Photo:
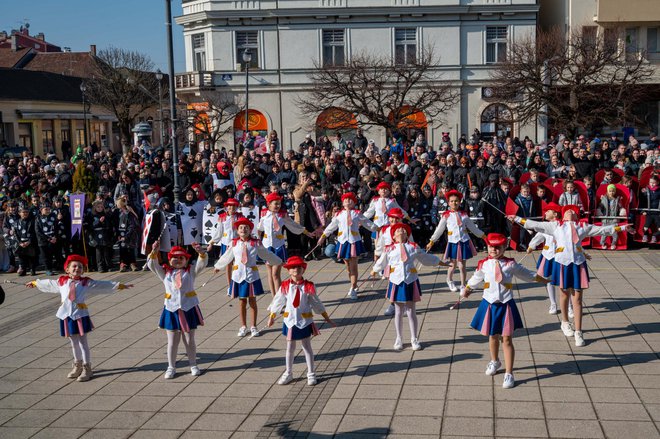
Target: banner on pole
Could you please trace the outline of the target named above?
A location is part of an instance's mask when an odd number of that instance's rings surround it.
[[[79,235],[82,230],[85,202],[85,194],[84,193],[80,194],[71,194],[69,197],[70,203],[71,225],[71,235],[73,238],[77,232]]]

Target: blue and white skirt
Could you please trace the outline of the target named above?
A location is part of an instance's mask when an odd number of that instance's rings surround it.
[[[245,281],[238,283],[234,281],[231,282],[229,294],[230,297],[235,298],[246,299],[250,297],[254,297],[260,295],[264,293],[263,287],[260,278],[251,283]]]
[[[286,262],[288,258],[287,253],[286,247],[283,245],[277,248],[271,247],[266,248],[268,249],[268,250],[278,256],[282,261]]]
[[[555,261],[553,267],[551,284],[557,286],[562,289],[568,289],[583,290],[589,288],[589,275],[586,261],[578,265],[572,263],[568,265],[563,265]]]
[[[537,274],[545,278],[551,278],[553,270],[555,264],[554,259],[555,258],[547,259],[543,255],[538,259],[537,266]]]
[[[347,242],[337,244],[337,259],[348,259],[358,257],[365,252],[364,246],[361,240],[351,243]]]
[[[477,252],[471,240],[469,238],[467,241],[455,243],[448,243],[443,258],[445,261],[450,260],[466,260],[472,258]]]
[[[228,246],[225,244],[220,244],[220,254],[223,255],[227,250]]]
[[[484,335],[495,335],[512,336],[515,329],[523,328],[523,323],[514,300],[512,299],[505,303],[490,303],[483,298],[470,325],[470,326],[479,331]]]
[[[408,285],[404,282],[398,285],[391,282],[390,281],[386,293],[386,299],[392,302],[402,303],[411,301],[413,302],[417,302],[421,301],[421,289],[419,280],[416,280]]]
[[[160,317],[159,326],[160,328],[173,331],[178,331],[189,332],[199,326],[204,326],[204,320],[201,311],[198,305],[195,305],[194,307],[187,311],[180,309],[175,312],[169,311],[164,307]]]
[[[59,320],[60,332],[61,337],[69,337],[72,335],[84,335],[94,329],[94,326],[89,316],[85,316],[78,319],[74,320],[68,317],[63,320],[61,319]]]
[[[301,329],[296,326],[291,327],[293,328],[288,328],[284,322],[283,324],[282,333],[286,338],[288,340],[299,340],[307,338],[311,336],[315,336],[321,334],[314,323],[313,323]]]

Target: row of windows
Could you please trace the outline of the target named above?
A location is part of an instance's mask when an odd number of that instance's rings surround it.
[[[346,29],[327,29],[322,31],[322,63],[327,66],[343,66],[346,61]],[[418,32],[416,28],[397,28],[394,32],[394,61],[398,64],[411,64],[416,62],[418,50]],[[508,34],[508,26],[488,26],[486,30],[486,63],[494,63],[506,61]],[[252,30],[250,31],[236,31],[235,50],[237,62],[242,62],[244,51],[249,51],[252,56],[250,68],[259,68],[259,31]],[[192,43],[194,66],[195,71],[206,71],[206,59],[204,34],[193,34]]]

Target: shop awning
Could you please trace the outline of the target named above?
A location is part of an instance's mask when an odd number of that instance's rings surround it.
[[[43,120],[58,119],[78,119],[82,120],[84,116],[83,112],[69,112],[47,111],[27,111],[17,110],[17,112],[22,119],[30,120],[31,119]],[[112,115],[87,113],[87,119],[94,120],[114,121],[117,119]]]

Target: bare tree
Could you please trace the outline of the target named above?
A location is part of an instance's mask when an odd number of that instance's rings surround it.
[[[135,51],[131,51],[113,47],[110,47],[99,51],[95,65],[95,71],[92,79],[87,82],[87,94],[90,101],[107,109],[113,113],[117,119],[121,137],[121,142],[124,148],[131,143],[131,127],[137,117],[146,110],[158,104],[158,83],[154,71],[154,65],[148,56]]]
[[[619,29],[609,29],[605,34],[608,38],[598,38],[595,33],[584,33],[580,29],[567,36],[559,27],[548,30],[537,30],[536,35],[529,35],[513,43],[507,53],[507,60],[492,70],[491,77],[494,82],[495,97],[512,105],[518,123],[535,123],[538,117],[547,117],[555,129],[574,136],[580,128],[595,128],[607,125],[624,125],[637,122],[633,110],[645,89],[644,84],[653,74],[653,70],[645,59],[642,53],[622,53],[618,43]]]
[[[327,120],[331,124],[337,126],[348,126],[353,115],[360,115],[358,125],[370,125],[383,127],[390,133],[400,128],[414,127],[414,119],[410,117],[417,112],[422,112],[434,119],[439,119],[458,102],[460,95],[458,88],[442,81],[442,74],[435,68],[440,62],[435,56],[432,49],[426,48],[416,59],[407,59],[405,63],[393,63],[391,57],[373,55],[366,53],[361,53],[354,56],[344,65],[338,66],[315,63],[315,69],[307,75],[312,83],[312,91],[297,97],[297,105],[302,114],[319,114],[330,107],[338,107],[346,113],[335,112],[336,120]]]
[[[187,114],[185,125],[188,131],[193,131],[197,134],[201,135],[202,139],[214,147],[224,135],[233,130],[233,122],[236,116],[243,112],[244,108],[236,94],[228,92],[222,92],[215,91],[211,92],[203,92],[200,99],[201,103],[188,105]]]

